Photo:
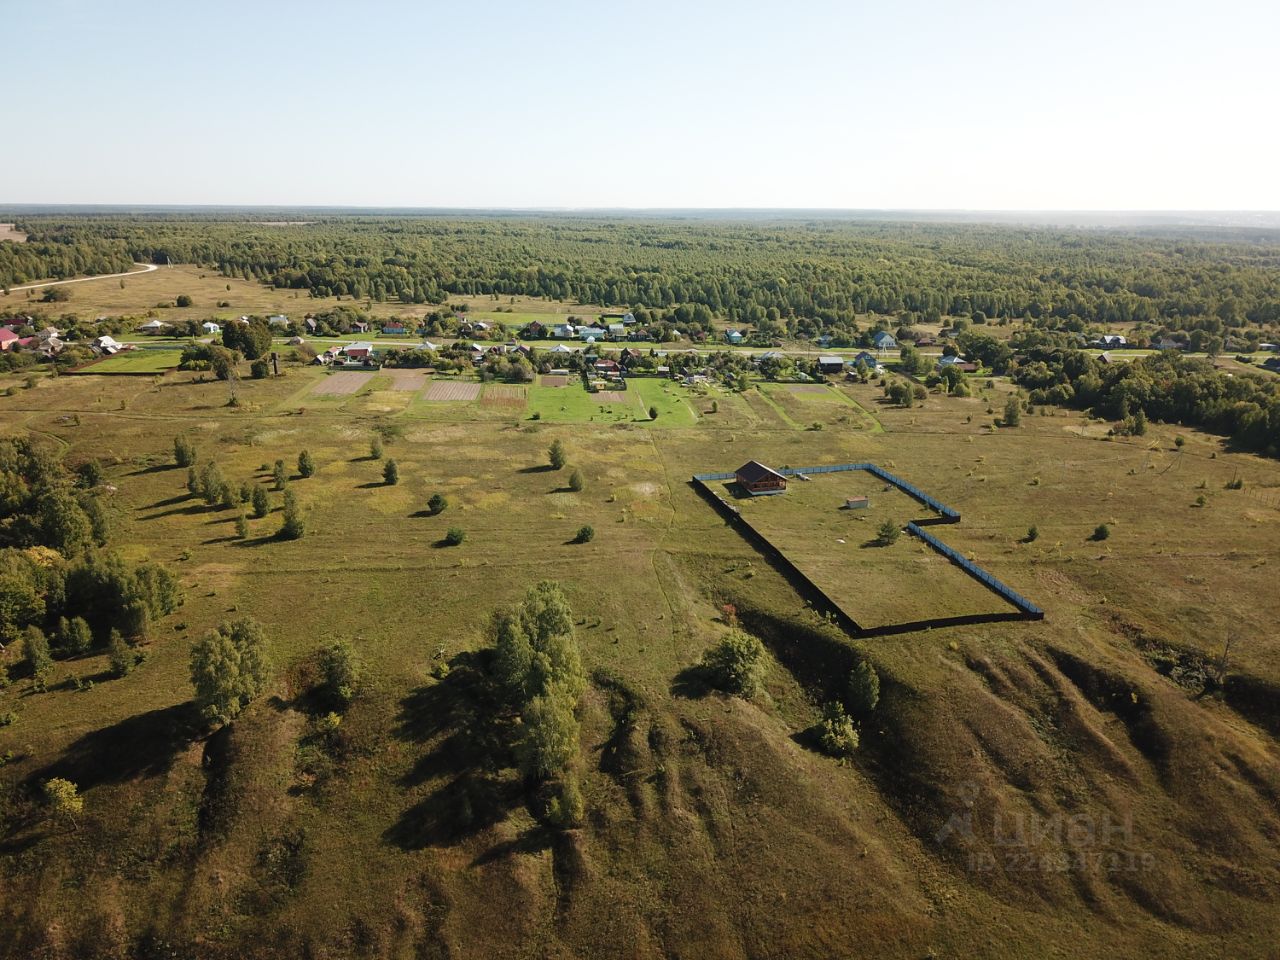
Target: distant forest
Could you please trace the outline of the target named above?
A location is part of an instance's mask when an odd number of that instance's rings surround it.
[[[325,217],[312,224],[284,227],[179,215],[111,216],[21,218],[28,243],[0,243],[0,285],[127,270],[133,261],[190,263],[274,286],[380,302],[443,303],[455,295],[535,296],[580,303],[665,310],[698,305],[740,324],[813,328],[850,325],[865,313],[929,322],[948,316],[1038,320],[1040,325],[1073,327],[1139,320],[1167,329],[1224,336],[1235,328],[1280,325],[1280,236],[1273,231],[1215,229],[1170,231],[1060,229],[998,225],[819,220],[721,220],[582,217]]]

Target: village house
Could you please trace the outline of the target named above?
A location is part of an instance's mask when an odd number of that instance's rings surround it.
[[[267,321],[268,325],[278,327],[287,327],[289,320],[286,315],[272,315],[267,317]]]
[[[168,324],[158,319],[154,319],[143,324],[138,328],[139,332],[151,335],[158,334],[167,328]]]
[[[744,338],[742,333],[737,329],[726,331],[725,337],[728,343],[736,345],[740,344]]]
[[[877,331],[872,338],[872,342],[877,350],[884,351],[896,349],[898,345],[894,336],[886,331]]]
[[[107,355],[112,355],[121,351],[125,346],[109,335],[102,335],[92,341],[91,347],[97,352]],[[0,349],[5,349],[2,345]]]
[[[737,469],[735,476],[736,482],[744,491],[753,496],[780,494],[786,492],[787,478],[780,473],[755,460],[751,460]]]
[[[214,335],[220,334],[221,330],[220,326],[216,322],[210,321],[206,321],[201,327],[204,333]]]
[[[839,355],[819,355],[818,360],[819,369],[823,373],[840,373],[844,368],[844,361]]]
[[[406,333],[406,329],[402,323],[398,322],[389,322],[384,324],[381,329],[382,335],[392,335],[401,336]]]

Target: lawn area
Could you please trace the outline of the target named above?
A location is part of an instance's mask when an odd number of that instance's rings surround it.
[[[640,404],[639,394],[634,390],[623,391],[621,400],[602,399],[601,395],[587,393],[575,377],[565,387],[549,387],[538,384],[529,386],[529,396],[526,410],[528,416],[538,415],[538,419],[550,422],[630,422],[641,418],[648,419]]]
[[[649,407],[657,408],[658,416],[654,422],[656,426],[678,426],[683,427],[695,425],[698,420],[691,402],[694,395],[690,389],[665,378],[654,378],[636,377],[628,380],[629,391],[637,396],[647,418]]]
[[[97,374],[135,374],[160,373],[176,368],[181,360],[181,350],[153,349],[127,351],[104,358],[80,368],[77,372]]]

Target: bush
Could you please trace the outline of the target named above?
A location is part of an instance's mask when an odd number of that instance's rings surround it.
[[[441,493],[435,493],[428,501],[427,507],[430,514],[434,516],[443,512],[448,507],[448,501]]]
[[[590,542],[594,537],[594,528],[590,525],[584,525],[578,531],[574,540],[575,543],[584,544]]]
[[[349,642],[340,640],[333,643],[322,652],[320,659],[320,667],[323,680],[324,691],[328,697],[344,706],[350,703],[358,693],[364,669],[364,663]]]
[[[658,417],[658,411],[655,405],[650,407],[648,412],[650,420],[656,420]]]
[[[284,462],[281,458],[275,461],[272,473],[274,484],[274,490],[279,491],[284,490],[288,477]]]
[[[259,380],[268,378],[271,372],[271,366],[268,358],[262,357],[252,361],[250,367],[250,371],[252,379]]]
[[[1011,395],[1006,402],[1002,422],[1003,426],[1008,427],[1019,427],[1021,418],[1021,403],[1018,397]]]
[[[59,632],[59,647],[66,655],[77,655],[86,653],[92,646],[93,638],[91,630],[87,622],[81,617],[77,616],[71,619]]]
[[[555,439],[548,449],[548,458],[550,466],[555,470],[559,470],[563,468],[567,461],[566,454],[563,445],[559,439]]]
[[[828,702],[823,709],[823,717],[818,726],[818,738],[822,750],[830,756],[841,758],[853,755],[861,744],[858,730],[839,702]]]
[[[466,535],[462,528],[455,527],[450,527],[446,533],[445,538],[446,545],[455,546],[460,545],[464,542]]]
[[[1033,542],[1037,540],[1039,536],[1038,526],[1033,525],[1028,528],[1027,533],[1025,538],[1026,542]]]
[[[247,539],[250,531],[246,515],[242,507],[236,518],[235,525],[236,535],[239,540]]]
[[[871,663],[863,659],[851,672],[848,683],[848,699],[850,708],[854,714],[860,717],[868,716],[878,706],[880,686],[878,675]]]
[[[883,545],[891,545],[897,542],[901,533],[901,528],[893,519],[885,519],[877,529],[877,542]]]
[[[52,671],[53,663],[49,648],[47,637],[38,627],[32,625],[27,627],[23,635],[24,651],[27,662],[32,673],[34,686],[39,690],[43,690]]]
[[[1097,541],[1102,541],[1108,539],[1110,535],[1110,531],[1108,525],[1104,524],[1099,524],[1095,529],[1091,537],[1092,540]]]
[[[580,470],[575,468],[571,474],[568,483],[569,489],[575,492],[581,492],[585,486],[585,481]]]
[[[118,630],[111,630],[108,646],[108,658],[111,672],[114,677],[121,678],[129,674],[137,663],[137,655],[135,651],[124,639]]]
[[[179,467],[189,467],[196,463],[197,457],[197,451],[195,445],[185,437],[179,436],[174,438],[174,452],[175,464]]]
[[[394,459],[388,459],[385,464],[383,470],[383,475],[384,483],[388,485],[397,485],[399,480],[398,467]]]
[[[182,308],[189,308],[194,304],[191,296],[184,294],[177,296],[175,302],[177,307]]]
[[[382,459],[383,455],[383,443],[380,435],[375,435],[371,438],[370,445],[370,458],[375,460]]]
[[[760,640],[740,630],[733,630],[704,655],[702,663],[712,684],[721,690],[746,697],[752,697],[762,689],[766,666],[764,647]]]
[[[316,469],[314,461],[308,451],[302,450],[299,455],[297,465],[300,476],[304,478],[308,478],[314,475]]]

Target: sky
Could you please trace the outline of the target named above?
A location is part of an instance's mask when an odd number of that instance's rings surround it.
[[[1275,58],[1280,16],[1277,0],[1054,0],[843,0],[644,0],[471,0],[443,3],[426,0],[229,0],[128,5],[88,0],[0,0],[6,65],[0,84],[7,122],[0,162],[0,203],[314,205],[545,208],[628,207],[1036,210],[1280,210],[1280,77]]]

